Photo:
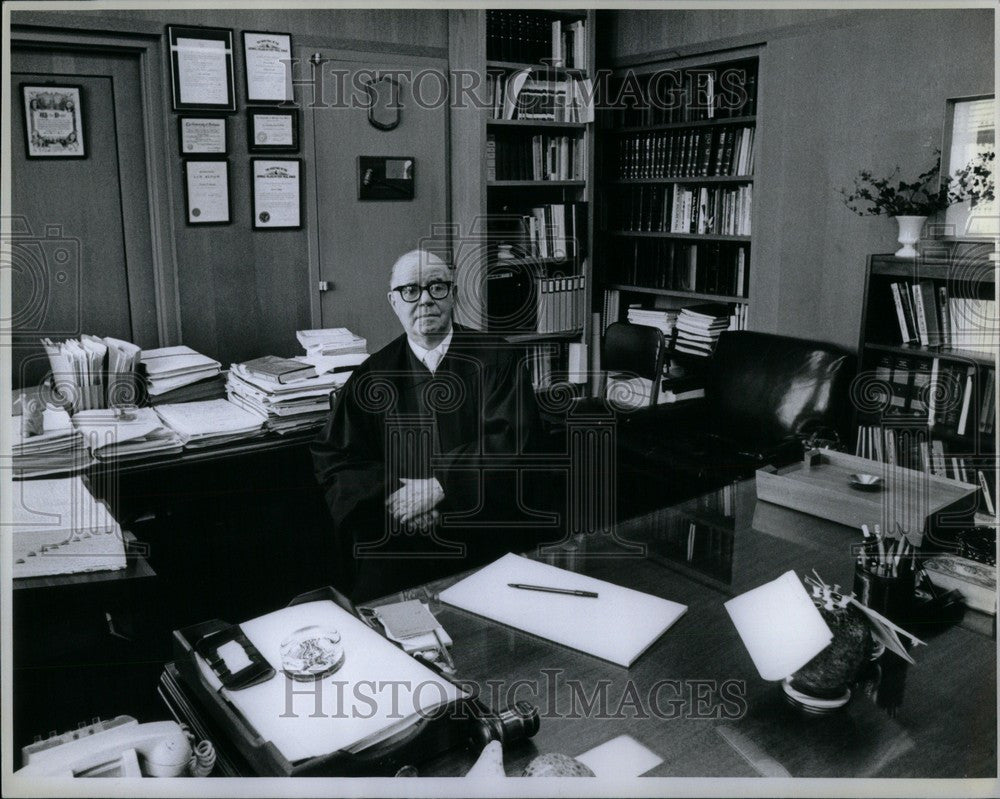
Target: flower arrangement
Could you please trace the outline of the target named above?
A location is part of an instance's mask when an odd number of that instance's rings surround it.
[[[940,154],[933,166],[911,182],[897,180],[900,170],[898,166],[887,178],[877,178],[871,171],[862,170],[854,180],[854,191],[840,190],[845,205],[858,215],[917,216],[929,216],[954,204],[969,201],[971,206],[994,200],[994,182],[991,165],[995,157],[994,151],[984,151],[963,168],[956,171],[946,186],[939,181],[940,165]]]

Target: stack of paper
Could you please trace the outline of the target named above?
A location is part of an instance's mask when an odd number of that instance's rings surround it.
[[[247,411],[256,415],[269,431],[284,433],[320,426],[329,415],[330,395],[341,387],[351,375],[350,371],[330,371],[324,374],[283,383],[269,380],[251,372],[241,364],[233,364],[230,370],[226,388],[229,400]],[[336,357],[355,359],[367,357],[362,355]]]
[[[156,405],[173,403],[190,402],[226,398],[226,373],[223,371],[210,377],[204,378],[192,383],[169,390],[155,396],[148,397],[149,405]]]
[[[645,309],[638,307],[629,307],[627,314],[627,321],[633,324],[654,327],[660,330],[664,335],[669,337],[672,333],[678,317],[678,311],[674,310],[650,309]]]
[[[154,455],[174,454],[182,452],[183,443],[176,432],[165,426],[152,408],[140,408],[128,411],[113,409],[82,411],[74,415],[72,423],[82,435],[85,444],[93,456],[99,460],[133,460]]]
[[[140,359],[146,378],[147,391],[150,397],[156,397],[168,391],[182,387],[219,374],[221,367],[220,363],[184,345],[142,351]]]
[[[726,306],[714,304],[707,304],[682,308],[676,323],[677,332],[676,351],[701,356],[710,356],[714,351],[719,335],[728,328],[730,311]]]
[[[93,409],[136,403],[136,383],[135,376],[140,349],[131,343],[112,338],[101,338],[85,334],[78,341],[70,339],[59,343],[45,337],[41,342],[49,358],[56,396],[74,409]]]
[[[43,431],[39,434],[28,434],[24,426],[24,416],[14,416],[8,421],[12,435],[12,462],[15,478],[50,474],[71,473],[88,468],[93,462],[80,433],[74,428],[68,413],[61,409],[46,408],[42,413]]]
[[[21,481],[13,485],[13,578],[126,568],[126,561],[121,529],[105,505],[95,500],[79,476],[74,478]]]
[[[202,448],[254,437],[263,433],[263,421],[259,415],[248,412],[224,399],[199,402],[161,405],[154,409],[164,423],[178,434],[187,449]]]
[[[296,337],[305,350],[307,355],[313,356],[317,355],[321,356],[367,352],[367,340],[356,335],[346,328],[335,328],[304,330],[297,331]]]

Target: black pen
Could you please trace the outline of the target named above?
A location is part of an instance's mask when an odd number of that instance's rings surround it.
[[[526,584],[509,583],[508,586],[513,588],[561,594],[591,598],[598,598],[597,592],[579,590],[550,587]]]

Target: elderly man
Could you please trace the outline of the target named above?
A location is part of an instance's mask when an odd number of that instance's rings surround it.
[[[519,504],[518,469],[536,441],[540,419],[525,365],[502,340],[452,324],[456,295],[454,270],[434,254],[416,249],[400,257],[392,268],[388,299],[405,332],[367,360],[346,383],[327,426],[312,447],[316,475],[325,492],[342,555],[350,567],[340,580],[355,600],[368,599],[476,565],[508,551],[527,548],[533,540],[529,516]]]

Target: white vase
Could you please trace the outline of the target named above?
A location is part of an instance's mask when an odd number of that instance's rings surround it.
[[[897,242],[903,245],[895,254],[896,257],[914,258],[919,256],[919,252],[914,246],[920,239],[922,230],[927,216],[918,216],[903,215],[895,217],[899,227]]]

